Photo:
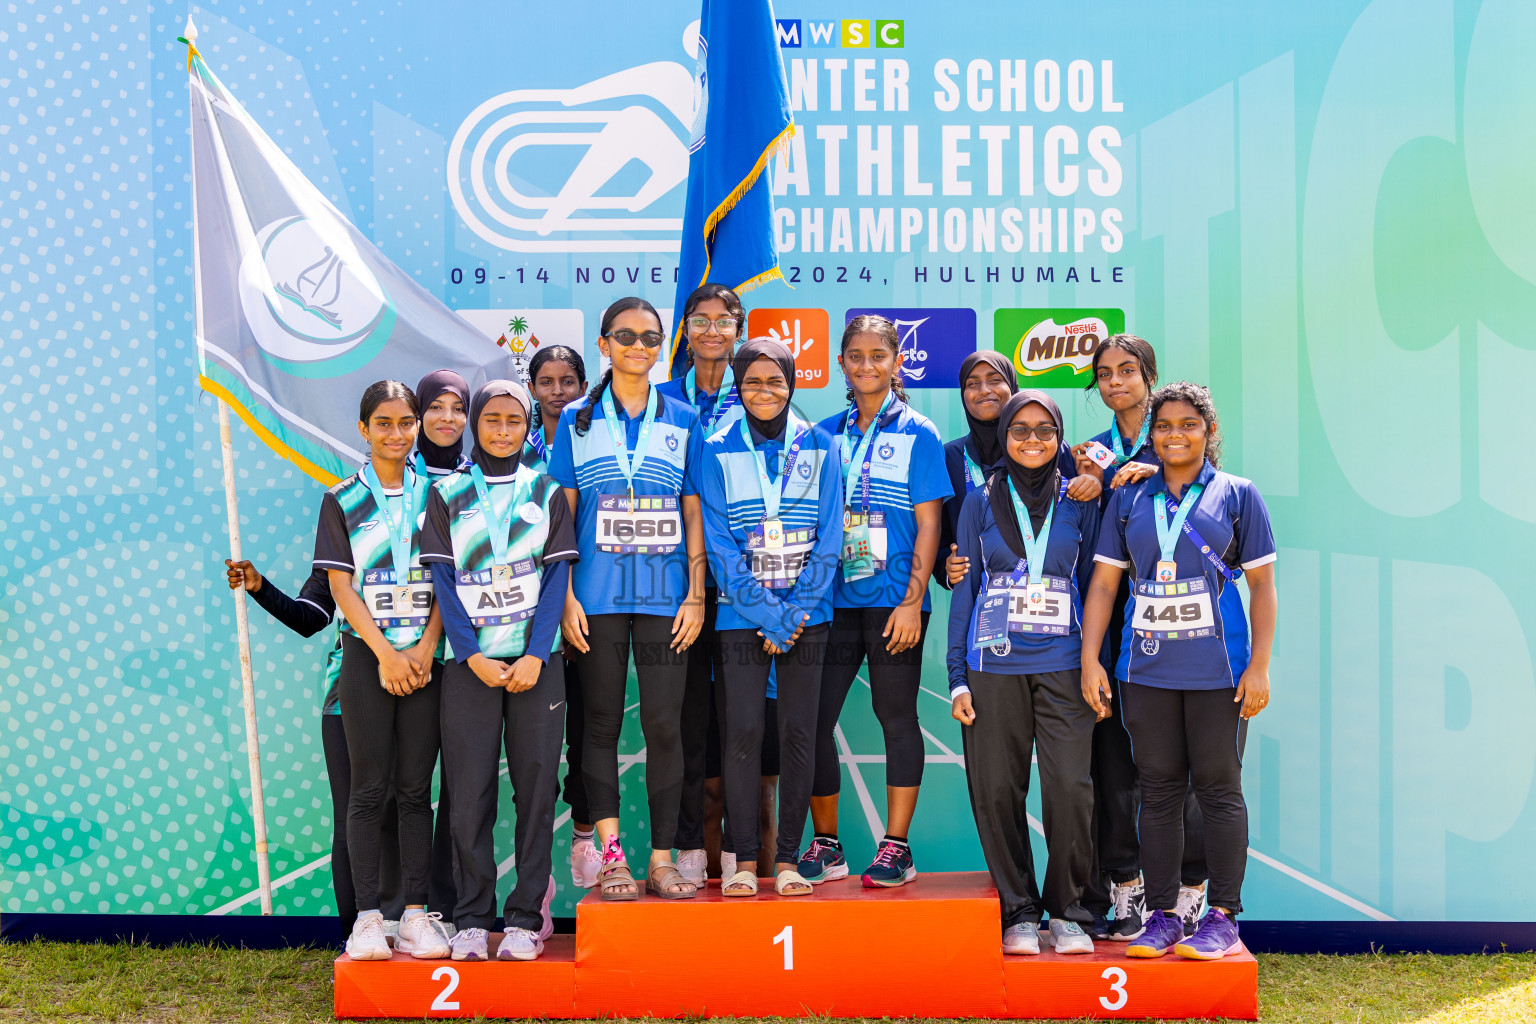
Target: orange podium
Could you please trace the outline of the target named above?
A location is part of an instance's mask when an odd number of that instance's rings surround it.
[[[1257,964],[1246,951],[1216,963],[1128,959],[1121,943],[1100,942],[1095,955],[1003,957],[997,897],[985,873],[929,874],[898,890],[865,890],[856,878],[821,885],[811,897],[780,898],[766,885],[755,899],[723,898],[716,882],[692,900],[603,903],[594,892],[577,904],[577,937],[554,937],[540,960],[529,963],[418,961],[399,955],[387,962],[355,963],[342,956],[335,964],[336,1017],[619,1017],[749,1016],[1074,1018],[1200,1017],[1257,1018]]]

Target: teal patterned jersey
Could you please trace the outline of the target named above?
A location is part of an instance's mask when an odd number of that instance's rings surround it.
[[[327,656],[323,671],[321,691],[324,695],[321,712],[327,715],[340,715],[339,684],[339,677],[342,659],[342,650],[339,623],[334,642]]]
[[[546,563],[575,555],[570,532],[558,528],[569,520],[568,505],[559,484],[542,472],[542,463],[533,466],[522,464],[510,479],[492,478],[486,482],[492,515],[488,518],[470,472],[459,472],[438,480],[433,486],[446,510],[445,523],[438,523],[441,510],[433,509],[434,522],[427,527],[426,560],[440,570],[454,573],[455,592],[468,615],[482,653],[489,657],[511,659],[527,653],[527,635],[538,601]],[[511,581],[493,580],[496,557],[489,530],[506,522],[510,510],[506,551]],[[552,550],[551,543],[573,549],[567,553]],[[551,650],[558,649],[558,635]]]
[[[407,581],[411,599],[408,607],[397,607],[395,572],[389,528],[370,490],[357,473],[332,486],[323,500],[317,532],[314,565],[321,568],[351,572],[353,588],[362,598],[386,639],[397,650],[406,650],[420,641],[431,613],[433,596],[430,566],[423,566],[420,556],[420,527],[424,517],[429,481],[408,470],[405,485],[412,488],[411,554]],[[384,492],[391,513],[398,522],[404,494]],[[341,631],[357,635],[352,625],[343,621]]]

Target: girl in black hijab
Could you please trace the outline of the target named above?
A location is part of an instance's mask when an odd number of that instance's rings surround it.
[[[738,869],[721,883],[723,896],[750,897],[757,893],[760,777],[769,666],[776,670],[780,755],[779,822],[775,863],[775,891],[782,896],[809,895],[812,886],[797,871],[798,852],[811,799],[821,678],[832,611],[832,581],[838,569],[842,537],[842,465],[831,436],[790,409],[795,383],[794,357],[780,341],[762,338],[746,341],[735,354],[733,371],[744,415],[706,440],[699,466],[706,544],[715,577],[732,600],[719,604],[716,622],[729,671],[716,679],[724,725],[722,763],[726,809]]]
[[[438,369],[422,377],[415,392],[422,412],[416,452],[412,456],[412,465],[420,475],[443,476],[459,468],[462,461],[463,437],[470,403],[466,381],[460,374],[450,369]]]
[[[568,586],[569,563],[577,557],[572,515],[558,483],[522,459],[534,403],[521,385],[500,379],[482,386],[472,402],[473,444],[469,466],[436,481],[429,495],[422,537],[422,562],[433,565],[433,582],[450,647],[443,677],[441,728],[445,764],[444,789],[453,800],[452,837],[459,888],[452,953],[455,960],[486,960],[488,933],[496,916],[497,864],[493,841],[500,759],[504,749],[516,808],[515,845],[519,878],[505,905],[506,936],[496,954],[500,960],[536,958],[553,927],[547,908],[556,888],[551,873],[552,836],[566,698],[558,628]]]
[[[1091,560],[1098,526],[1098,502],[1071,498],[1059,457],[1064,447],[1061,411],[1043,391],[1020,391],[1005,402],[993,431],[1005,457],[964,500],[955,541],[960,555],[977,568],[953,587],[947,661],[954,717],[961,722],[968,782],[983,853],[1001,902],[1004,953],[1038,954],[1042,911],[1050,914],[1050,932],[1057,953],[1092,953],[1094,944],[1081,928],[1093,918],[1080,904],[1093,869],[1092,838],[1093,789],[1090,773],[1095,713],[1080,710],[1081,601],[1076,578]],[[1026,814],[1032,750],[1037,754],[1049,858],[1042,891],[1036,882]]]
[[[1004,461],[1004,447],[999,437],[998,420],[1006,402],[1019,390],[1015,367],[1007,356],[996,350],[981,350],[964,357],[959,375],[963,410],[968,427],[967,433],[944,445],[945,462],[954,496],[944,502],[939,551],[946,553],[945,573],[939,579],[944,586],[951,587],[968,572],[968,565],[958,553],[956,544],[957,526],[965,497],[984,482],[989,473]],[[1079,474],[1073,454],[1066,444],[1059,445],[1057,468],[1070,483],[1069,495],[1082,501],[1097,497],[1101,486],[1097,474]]]

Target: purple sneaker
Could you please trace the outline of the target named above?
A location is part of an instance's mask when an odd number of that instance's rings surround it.
[[[1218,960],[1225,956],[1239,951],[1242,947],[1236,922],[1218,909],[1212,908],[1202,918],[1197,929],[1192,936],[1177,943],[1173,950],[1181,957],[1199,960]]]
[[[1161,957],[1183,939],[1182,921],[1176,914],[1165,911],[1156,911],[1145,919],[1145,928],[1141,935],[1126,946],[1126,956],[1134,958],[1154,958]]]

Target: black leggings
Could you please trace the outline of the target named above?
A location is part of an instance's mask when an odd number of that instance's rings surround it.
[[[1141,786],[1139,830],[1148,909],[1172,911],[1176,905],[1186,844],[1184,830],[1186,792],[1192,786],[1203,817],[1206,859],[1209,871],[1208,903],[1235,912],[1241,911],[1241,889],[1247,861],[1248,822],[1241,781],[1240,703],[1233,701],[1234,690],[1176,690],[1122,682],[1120,694]]]
[[[587,800],[583,769],[585,710],[580,682],[580,672],[575,662],[567,659],[564,663],[564,678],[566,697],[566,770],[562,799],[570,807],[573,823],[590,826],[593,822]]]
[[[344,933],[351,933],[357,914],[350,858],[346,838],[351,780],[351,770],[343,722],[339,714],[321,714],[321,736],[333,806],[333,829],[331,851],[333,890],[337,911]],[[396,805],[391,791],[381,822],[379,881],[379,909],[386,919],[397,920],[402,916],[405,904],[399,895],[400,871]]]
[[[453,662],[446,667],[442,687],[442,722],[446,768],[444,789],[452,792],[456,811],[452,826],[459,905],[452,916],[457,928],[492,928],[496,913],[497,863],[493,840],[501,775],[499,764],[504,751],[515,809],[514,845],[517,882],[505,901],[505,925],[538,931],[542,904],[551,875],[552,824],[559,785],[559,754],[566,710],[563,666],[560,654],[551,654],[532,689],[516,693],[486,685],[470,667]]]
[[[683,775],[681,717],[687,677],[686,653],[671,650],[673,616],[606,614],[588,616],[590,650],[585,654],[570,653],[579,660],[586,722],[583,757],[583,772],[592,821],[619,818],[620,806],[617,748],[623,722],[630,650],[633,645],[639,687],[641,724],[646,747],[646,779],[652,850],[671,850],[675,845]]]
[[[705,590],[705,620],[699,636],[687,651],[687,674],[681,721],[683,774],[676,840],[678,849],[702,849],[704,845],[704,785],[708,772],[709,731],[712,725],[712,701],[714,688],[723,671],[723,651],[720,637],[715,628],[718,594],[715,588]]]
[[[795,863],[808,812],[813,778],[814,750],[822,670],[829,628],[825,623],[807,627],[789,652],[771,657],[763,649],[763,640],[754,629],[732,629],[720,633],[728,670],[723,676],[725,735],[723,750],[724,791],[732,849],[741,861],[756,861],[759,853],[762,749],[765,741],[765,695],[770,662],[776,667],[778,694],[776,705],[780,765],[779,808],[776,861]]]
[[[922,653],[930,612],[921,612],[921,634],[917,645],[899,654],[888,653],[882,633],[893,608],[842,608],[834,610],[821,686],[816,741],[816,755],[813,797],[835,796],[840,790],[841,770],[834,732],[847,695],[866,657],[873,708],[885,734],[886,784],[892,787],[919,787],[924,770],[925,752],[917,711],[917,700],[921,679]]]
[[[348,804],[347,837],[357,909],[379,909],[380,842],[385,809],[391,781],[397,802],[402,895],[405,905],[424,905],[428,902],[433,832],[431,798],[432,778],[439,751],[440,687],[442,664],[435,664],[428,684],[405,697],[394,696],[380,685],[377,659],[367,644],[352,634],[343,634],[343,659],[338,683],[351,772],[351,785]]]

